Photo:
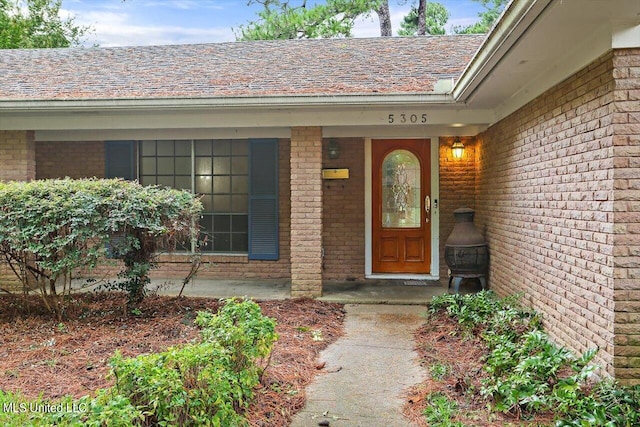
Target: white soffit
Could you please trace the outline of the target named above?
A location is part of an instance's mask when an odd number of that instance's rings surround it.
[[[460,80],[454,91],[457,100],[464,102],[472,109],[494,109],[498,121],[584,67],[614,47],[640,47],[640,0],[524,0],[513,2],[500,23],[493,31],[486,42]]]

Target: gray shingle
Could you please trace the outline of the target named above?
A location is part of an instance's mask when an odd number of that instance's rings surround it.
[[[270,96],[430,93],[437,79],[459,76],[485,36],[455,35],[398,38],[338,39],[241,42],[211,44],[102,48],[0,50],[0,100],[64,100],[255,97]]]

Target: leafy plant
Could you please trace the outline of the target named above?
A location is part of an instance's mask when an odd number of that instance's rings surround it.
[[[144,187],[133,181],[89,179],[74,180],[68,179],[0,183],[0,253],[22,285],[23,292],[39,291],[48,309],[62,319],[66,300],[75,273],[81,269],[91,270],[106,255],[124,262],[124,268],[120,275],[129,285],[130,302],[138,302],[144,295],[144,287],[148,282],[148,273],[155,265],[155,255],[160,247],[172,248],[177,241],[197,237],[196,217],[202,209],[200,201],[189,192],[157,187]]]
[[[595,369],[590,363],[595,356],[597,349],[587,351],[578,359],[568,350],[556,346],[542,330],[540,315],[521,307],[516,296],[499,300],[491,291],[467,295],[445,295],[434,299],[431,309],[434,313],[440,310],[457,319],[464,330],[472,332],[481,337],[489,349],[485,362],[484,369],[489,375],[482,380],[481,394],[493,401],[493,409],[502,412],[509,412],[519,417],[525,413],[530,414],[541,411],[552,410],[559,415],[571,413],[581,407],[589,408],[593,398],[586,393],[586,383]]]
[[[145,414],[145,424],[237,426],[247,424],[237,410],[247,406],[259,381],[262,369],[256,363],[258,359],[266,358],[270,353],[277,336],[275,332],[275,321],[262,315],[258,305],[251,301],[228,300],[218,313],[199,312],[195,323],[202,327],[202,342],[171,348],[162,353],[139,356],[135,358],[124,358],[118,353],[111,360],[116,392],[125,397]]]
[[[262,315],[259,306],[252,301],[231,299],[217,313],[199,312],[197,322],[202,328],[202,341],[170,348],[163,352],[128,358],[116,353],[110,362],[115,383],[111,388],[98,391],[95,397],[86,396],[80,399],[65,398],[54,403],[41,398],[30,400],[17,395],[0,391],[0,424],[7,426],[33,425],[38,426],[133,426],[168,425],[233,427],[248,425],[241,411],[247,407],[260,380],[261,368],[257,366],[257,361],[268,357],[277,338],[274,320]],[[28,411],[39,406],[45,410]]]
[[[463,427],[462,423],[458,421],[452,421],[452,419],[458,411],[458,406],[456,402],[451,400],[443,393],[431,393],[427,398],[428,404],[424,411],[425,418],[431,427]]]

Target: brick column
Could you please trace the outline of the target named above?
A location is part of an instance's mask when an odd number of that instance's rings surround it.
[[[614,344],[615,378],[626,385],[640,384],[640,85],[640,49],[620,49],[613,52],[613,76],[615,80],[613,124],[614,176],[614,224],[613,228],[614,238],[613,265],[614,269],[615,331]]]
[[[322,181],[321,177],[322,159],[322,127],[297,127],[291,129],[291,152],[290,156],[291,174],[291,264],[292,297],[316,297],[322,295]]]
[[[31,131],[0,131],[0,181],[27,181],[35,179],[36,174],[35,145],[34,133]]]

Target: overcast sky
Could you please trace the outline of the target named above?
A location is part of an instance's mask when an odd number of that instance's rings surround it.
[[[76,24],[90,26],[96,31],[88,37],[88,44],[98,44],[102,46],[120,46],[219,42],[235,40],[234,29],[256,18],[256,12],[261,9],[260,5],[248,6],[245,0],[62,0],[62,14],[75,17]],[[482,10],[478,2],[470,0],[439,0],[447,7],[451,15],[446,27],[449,32],[452,26],[466,25],[477,21],[478,12]],[[374,37],[379,35],[379,23],[375,14],[370,18],[364,18],[359,21],[354,31],[356,37]],[[393,31],[395,35],[402,19],[409,11],[412,0],[390,0]],[[300,0],[291,0],[293,4]]]

